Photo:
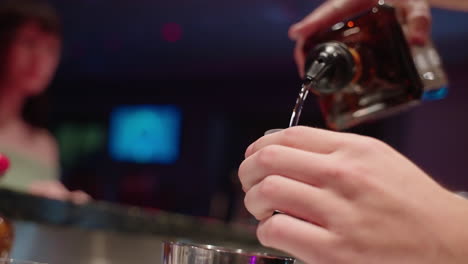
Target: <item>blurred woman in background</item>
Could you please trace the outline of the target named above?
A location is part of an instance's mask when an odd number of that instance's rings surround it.
[[[60,20],[54,9],[44,2],[36,0],[14,0],[0,3],[0,152],[4,154],[10,159],[11,167],[2,179],[0,186],[20,191],[62,200],[86,201],[89,197],[82,192],[69,192],[59,181],[59,160],[57,144],[55,140],[47,130],[37,126],[38,117],[44,106],[33,108],[34,103],[46,89],[51,81],[59,63],[62,41]]]

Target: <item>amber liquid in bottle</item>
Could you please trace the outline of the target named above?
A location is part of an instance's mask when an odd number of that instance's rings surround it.
[[[446,84],[445,76],[440,64],[440,60],[434,49],[420,49],[423,53],[417,54],[408,44],[394,8],[385,4],[381,4],[352,19],[337,24],[330,29],[315,35],[307,41],[304,50],[308,56],[305,69],[308,74],[308,83],[313,84],[308,89],[319,96],[320,107],[329,127],[336,130],[342,130],[363,122],[379,118],[396,112],[418,103],[426,92],[432,89],[436,92]],[[322,65],[322,74],[316,74],[317,69],[318,65]]]
[[[13,228],[12,224],[5,218],[0,215],[0,258],[7,258],[11,255],[10,254],[12,248],[14,235]]]

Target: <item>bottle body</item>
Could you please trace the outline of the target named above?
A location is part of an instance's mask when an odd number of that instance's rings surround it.
[[[305,66],[308,73],[320,56],[331,45],[338,45],[346,50],[347,55],[352,61],[352,65],[341,65],[341,69],[332,65],[329,67],[331,74],[325,76],[315,82],[311,89],[319,98],[320,106],[329,127],[336,130],[342,130],[367,121],[380,118],[418,104],[422,100],[431,100],[443,98],[446,94],[447,79],[442,67],[440,58],[431,43],[423,47],[409,46],[405,37],[402,26],[399,22],[396,11],[393,7],[381,4],[352,19],[334,25],[331,29],[317,34],[307,41],[304,52],[309,55]],[[344,71],[345,67],[350,72],[347,80],[342,79],[344,75],[339,73]]]

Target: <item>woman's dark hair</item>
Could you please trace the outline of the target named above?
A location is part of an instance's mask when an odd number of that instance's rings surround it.
[[[5,71],[3,67],[7,66],[6,60],[8,51],[18,29],[23,25],[31,22],[35,23],[45,32],[56,35],[61,39],[62,26],[58,15],[54,8],[45,1],[41,0],[5,0],[0,2],[0,79]],[[23,118],[32,125],[41,127],[45,126],[45,121],[47,109],[47,101],[45,95],[39,95],[29,99],[24,109]]]

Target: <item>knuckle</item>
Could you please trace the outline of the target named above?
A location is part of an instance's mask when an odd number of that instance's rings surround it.
[[[363,163],[356,163],[349,166],[349,176],[346,183],[349,197],[359,195],[359,192],[372,190],[373,186],[373,182],[372,180],[373,176],[370,170],[368,165]]]
[[[353,259],[355,257],[353,253],[350,248],[350,241],[342,235],[336,235],[332,237],[334,238],[329,239],[329,243],[330,247],[335,249],[337,253],[332,255],[331,258],[331,263],[345,263],[349,261],[349,259]]]
[[[256,217],[254,213],[255,213],[253,209],[253,201],[255,200],[252,200],[252,193],[250,190],[249,193],[248,191],[244,197],[244,204],[248,212],[255,216]]]
[[[358,142],[361,140],[362,136],[356,134],[348,133],[339,133],[339,134],[335,139],[336,150],[335,153],[344,151],[352,149],[357,145],[360,145],[356,142]]]
[[[349,187],[353,186],[358,182],[363,182],[369,174],[369,165],[364,162],[360,159],[341,158],[334,161],[327,167],[328,173],[327,173],[335,182],[340,183],[345,183]]]
[[[238,172],[238,177],[242,185],[243,183],[244,185],[244,183],[246,176],[247,172],[246,174],[246,161],[243,161],[239,167]]]
[[[258,191],[260,196],[265,198],[266,199],[274,199],[275,196],[281,191],[282,187],[281,180],[279,176],[267,176],[259,185]]]
[[[334,142],[335,148],[336,150],[340,150],[344,148],[349,145],[352,140],[354,135],[352,134],[345,133],[341,133],[333,132],[337,134],[334,135],[338,135],[334,138]]]
[[[285,140],[287,142],[294,142],[303,137],[305,133],[306,128],[302,126],[295,126],[284,130],[283,133],[283,140]]]
[[[353,177],[353,181],[358,182],[362,185],[363,184],[366,182],[366,179],[369,175],[370,170],[368,165],[364,163],[360,162],[354,162],[348,166],[348,170],[352,173]]]
[[[350,162],[350,158],[348,154],[345,152],[341,153],[332,153],[329,157],[328,159],[325,159],[321,161],[321,166],[323,170],[323,174],[327,176],[334,177],[342,177],[346,172],[346,168],[349,162]]]
[[[285,233],[287,229],[288,228],[283,225],[283,223],[281,215],[276,215],[278,216],[271,217],[262,224],[257,228],[257,236],[260,242],[265,246],[273,246],[275,243],[275,241],[281,241],[285,235]]]
[[[280,142],[282,145],[294,148],[298,148],[302,145],[305,138],[310,137],[310,128],[309,128],[302,126],[295,126],[290,128],[289,128],[282,131],[282,134],[280,138]]]
[[[370,165],[365,161],[359,160],[351,160],[345,161],[331,169],[330,173],[335,185],[340,186],[340,191],[341,195],[345,197],[349,200],[353,200],[361,196],[363,191],[368,191],[374,188],[375,181],[373,176],[375,176]]]
[[[367,137],[363,136],[358,139],[360,140],[356,140],[356,144],[361,152],[368,153],[373,153],[380,152],[384,151],[387,147],[386,144],[381,141],[371,137]]]
[[[330,246],[337,249],[344,250],[346,247],[346,240],[343,235],[342,233],[343,232],[339,230],[335,232],[335,233],[328,241]]]
[[[327,171],[328,171],[327,175],[329,175],[335,181],[340,182],[347,178],[347,176],[349,172],[347,163],[340,163],[342,164],[332,166],[328,166]]]
[[[300,138],[303,138],[303,132],[301,127],[291,127],[293,128],[289,128],[283,131],[281,136],[280,139],[280,143],[283,145],[291,147],[296,147]]]
[[[256,156],[256,161],[257,165],[263,168],[271,168],[274,164],[276,159],[279,154],[279,151],[278,146],[272,145],[265,147],[258,151],[257,158]]]

